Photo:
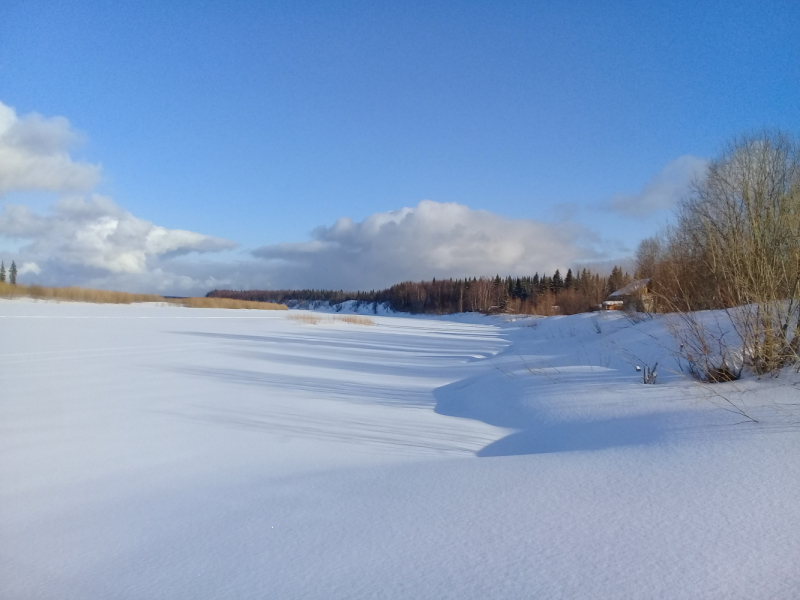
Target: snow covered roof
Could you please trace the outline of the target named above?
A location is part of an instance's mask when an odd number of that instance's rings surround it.
[[[645,288],[650,281],[650,278],[645,278],[632,281],[629,284],[610,294],[608,298],[620,298],[631,295]]]

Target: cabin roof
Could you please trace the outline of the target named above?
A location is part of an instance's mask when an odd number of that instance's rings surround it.
[[[632,281],[627,285],[612,293],[608,297],[609,299],[614,298],[622,299],[622,297],[631,295],[647,287],[650,281],[650,278],[645,278]]]

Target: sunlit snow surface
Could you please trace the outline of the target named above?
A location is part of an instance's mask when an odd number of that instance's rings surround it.
[[[684,377],[671,355],[672,342],[659,319],[631,324],[618,314],[511,321],[471,315],[440,319],[379,316],[370,327],[328,320],[315,326],[289,320],[286,312],[205,310],[151,305],[115,306],[0,300],[0,598],[188,598],[800,598],[800,393],[797,375],[786,371],[780,378],[701,387]],[[634,367],[659,363],[659,385],[644,386]],[[755,425],[729,409],[734,406],[760,421]]]

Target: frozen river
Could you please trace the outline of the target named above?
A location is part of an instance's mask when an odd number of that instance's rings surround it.
[[[452,320],[374,317],[372,327],[327,319],[315,325],[292,320],[286,312],[202,310],[152,305],[115,306],[0,300],[0,598],[71,598],[576,598],[790,598],[799,588],[798,431],[783,427],[742,436],[691,396],[691,388],[641,386],[621,361],[604,356],[598,334],[581,318],[549,321],[538,328],[514,328],[483,318]],[[625,322],[602,326],[629,348]],[[686,426],[689,414],[718,434]]]

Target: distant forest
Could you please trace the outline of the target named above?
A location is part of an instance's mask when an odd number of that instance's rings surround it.
[[[532,277],[480,277],[399,283],[383,290],[349,292],[330,290],[213,290],[206,295],[212,297],[286,304],[319,301],[334,304],[352,300],[366,304],[385,303],[393,310],[399,312],[442,314],[466,312],[532,314],[548,315],[587,312],[604,300],[609,294],[630,282],[632,278],[616,266],[608,277],[584,269],[575,275],[570,268],[564,276],[558,269],[552,276],[536,274]]]

